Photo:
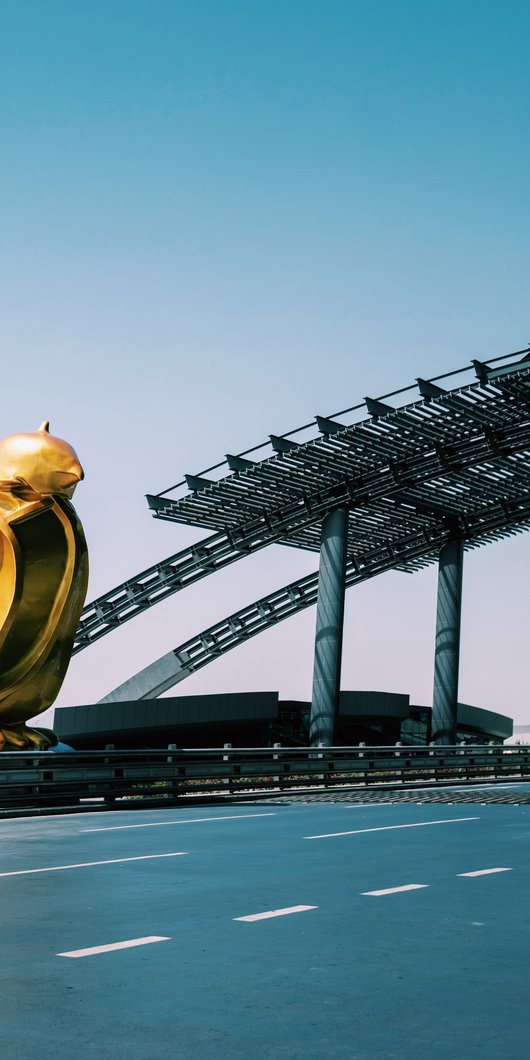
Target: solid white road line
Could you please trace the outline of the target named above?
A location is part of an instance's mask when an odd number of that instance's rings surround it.
[[[384,826],[325,834],[320,835],[306,836],[303,838],[310,840],[329,838],[341,836],[383,831],[409,828],[428,827],[436,825],[459,823],[463,822],[479,820],[481,818],[477,817],[454,818],[430,822],[419,822],[419,823]]]
[[[145,855],[125,858],[97,861],[40,868],[4,872],[0,872],[0,877],[6,877],[66,870],[79,868],[113,864],[146,860],[184,856],[187,852],[175,852],[169,853],[150,855]]]
[[[341,808],[345,810],[352,810],[350,809],[360,810],[383,807],[393,806],[396,804],[392,802],[381,802],[379,803],[356,804],[348,805],[343,805]]]
[[[105,945],[63,952],[56,955],[60,957],[77,958],[118,950],[145,945],[157,942],[170,940],[170,937],[154,936],[148,936]]]
[[[505,872],[513,870],[511,868],[503,867],[492,868],[486,869],[457,874],[460,877],[476,877],[485,875]]]
[[[262,813],[238,815],[230,815],[214,817],[208,817],[176,821],[151,822],[118,826],[108,826],[93,828],[87,828],[78,830],[83,833],[92,832],[99,832],[113,830],[123,830],[137,828],[155,827],[173,825],[185,825],[193,823],[197,823],[244,819],[248,818],[267,817],[274,816],[277,814],[272,812]]]
[[[407,885],[384,889],[365,892],[360,892],[364,896],[383,896],[396,893],[409,891],[426,888],[430,885],[416,884]]]
[[[232,918],[236,921],[251,922],[287,915],[318,908],[317,906],[307,905],[297,905],[299,906],[288,907],[240,917]]]

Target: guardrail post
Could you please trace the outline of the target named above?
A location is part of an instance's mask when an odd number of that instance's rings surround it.
[[[348,509],[339,509],[328,514],[323,520],[322,527],[317,605],[313,683],[310,725],[310,745],[331,746],[334,741],[334,732],[339,700],[343,629],[348,523]]]
[[[271,781],[276,781],[277,785],[281,786],[281,779],[279,775],[275,775],[277,776],[271,777]],[[278,742],[273,743],[273,748],[281,748],[282,744]],[[273,760],[279,760],[279,755],[277,754],[273,754]]]
[[[456,741],[461,609],[463,561],[463,545],[461,539],[452,539],[441,549],[439,561],[433,699],[432,720],[432,737],[436,744],[454,745]]]
[[[229,778],[225,778],[222,782],[224,786],[228,787],[229,791],[232,792],[232,780],[230,776]],[[223,746],[226,750],[232,749],[232,743],[226,742]],[[223,755],[223,762],[228,762],[230,759],[230,755]]]

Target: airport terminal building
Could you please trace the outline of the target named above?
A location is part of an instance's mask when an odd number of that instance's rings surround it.
[[[307,746],[309,741],[310,702],[280,700],[278,693],[269,691],[169,697],[56,708],[53,728],[61,741],[77,749],[104,749],[113,744],[116,749],[182,747],[221,747],[228,742],[235,747],[270,746],[277,742],[289,746]],[[410,745],[428,744],[431,739],[431,708],[411,704],[407,694],[372,691],[342,691],[340,695],[335,744],[349,746],[365,742],[369,746],[383,746],[400,742]],[[458,703],[457,740],[472,743],[502,742],[513,734],[513,720],[498,713],[465,704]]]

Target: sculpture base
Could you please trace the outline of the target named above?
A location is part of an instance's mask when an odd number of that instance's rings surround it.
[[[33,728],[22,722],[11,726],[0,727],[0,751],[41,750],[46,750],[58,744],[58,738],[53,731],[45,728],[39,729]]]

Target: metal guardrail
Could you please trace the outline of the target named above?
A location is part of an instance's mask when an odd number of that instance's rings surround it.
[[[22,810],[31,813],[63,808],[98,809],[100,804],[114,808],[142,806],[148,801],[163,806],[182,796],[201,794],[264,792],[302,787],[416,782],[427,786],[434,783],[530,779],[530,747],[507,747],[484,745],[449,747],[406,747],[395,745],[390,747],[262,748],[161,750],[143,751],[81,751],[65,753],[5,752],[0,753],[0,816],[9,816]]]

